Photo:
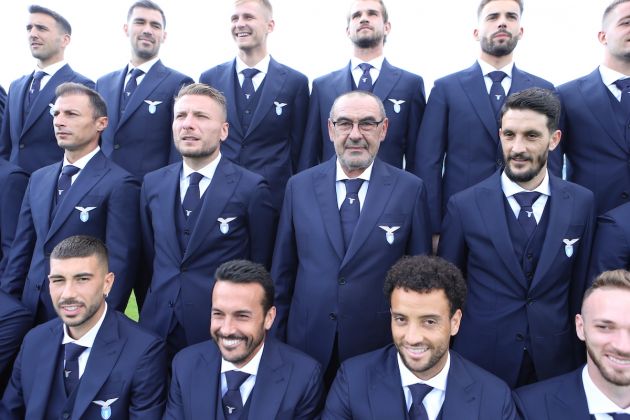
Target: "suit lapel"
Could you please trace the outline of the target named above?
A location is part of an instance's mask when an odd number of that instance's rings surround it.
[[[32,74],[30,75],[25,75],[20,82],[17,96],[9,96],[10,101],[5,107],[19,111],[11,113],[11,124],[17,123],[16,132],[22,134],[26,131],[22,128],[24,128],[25,120],[25,116],[23,111],[27,93],[29,89],[32,78]]]
[[[407,419],[406,404],[397,362],[397,353],[396,349],[392,344],[387,352],[384,366],[374,366],[369,368],[368,378],[369,384],[368,396],[369,406],[373,419]]]
[[[610,102],[609,95],[606,87],[603,83],[598,68],[592,73],[578,81],[578,86],[586,104],[592,114],[599,122],[604,130],[621,149],[627,152],[628,146],[625,141],[625,137],[618,124],[615,118],[615,112]]]
[[[567,231],[571,221],[571,217],[574,201],[572,196],[567,190],[559,185],[559,180],[550,174],[549,178],[551,195],[548,202],[549,207],[549,219],[548,226],[536,271],[531,286],[532,290],[544,277],[557,258],[565,258],[564,254],[558,255],[558,246],[563,243],[563,239],[576,239],[566,237]]]
[[[517,67],[513,65],[511,86],[508,95],[517,92],[519,92],[528,88],[533,87],[533,84],[531,80],[528,75],[521,71],[516,68]]]
[[[284,364],[280,354],[272,340],[266,340],[260,362],[255,385],[254,390],[251,395],[250,413],[255,413],[255,418],[266,418],[271,419],[276,417],[287,388],[291,371],[289,366]]]
[[[378,221],[390,199],[393,190],[396,183],[396,179],[391,172],[379,159],[375,159],[366,197],[355,230],[353,234],[347,251],[342,262],[340,270],[358,253],[366,240],[376,227]]]
[[[220,387],[221,369],[221,356],[215,344],[211,341],[207,341],[201,351],[202,363],[201,367],[203,371],[194,373],[191,377],[190,398],[191,404],[190,411],[193,418],[212,418],[214,414],[218,412],[222,413],[221,401],[220,397],[221,393]],[[188,399],[184,397],[184,402]]]
[[[142,81],[131,96],[123,114],[121,116],[117,126],[117,129],[121,127],[139,107],[143,104],[145,99],[156,89],[168,74],[168,73],[164,65],[158,60],[151,68]],[[160,106],[167,106],[167,104],[161,104]]]
[[[494,176],[482,184],[476,191],[475,197],[478,208],[488,233],[497,253],[514,278],[518,280],[524,288],[527,286],[527,281],[522,271],[521,266],[516,256],[510,235],[505,213],[504,195],[500,183],[500,172],[496,172]]]
[[[33,382],[33,387],[31,391],[31,395],[27,403],[29,407],[29,411],[35,413],[47,413],[48,399],[51,394],[51,386],[55,379],[57,363],[64,358],[60,356],[62,336],[63,336],[61,321],[59,321],[50,326],[49,334],[50,333],[49,339],[41,343],[40,357],[35,361],[36,365],[30,368],[36,373],[37,377]]]
[[[156,192],[155,197],[156,203],[153,210],[160,212],[152,217],[159,219],[164,225],[165,233],[164,237],[169,239],[164,242],[168,242],[168,246],[172,254],[174,260],[178,262],[182,260],[182,251],[180,248],[179,241],[177,240],[178,234],[175,222],[177,216],[175,212],[181,209],[181,203],[179,195],[180,181],[180,175],[182,168],[182,164],[180,163],[166,167],[163,184],[155,187],[164,193]]]
[[[121,101],[123,93],[125,80],[128,70],[127,66],[115,75],[115,83],[106,83],[105,86],[106,92],[104,96],[108,98],[108,113],[109,121],[108,128],[114,131],[118,129],[120,120],[120,113]]]
[[[460,358],[457,354],[450,352],[450,367],[447,379],[447,386],[445,394],[445,398],[442,409],[442,417],[446,419],[455,419],[476,418],[473,413],[479,413],[479,406],[481,397],[479,388],[470,376]]]
[[[351,62],[345,68],[337,72],[332,79],[332,83],[331,84],[335,92],[333,98],[335,98],[342,94],[353,90],[355,87],[351,71]]]
[[[104,320],[92,346],[86,367],[80,381],[74,405],[72,418],[80,418],[92,402],[103,385],[109,377],[126,343],[126,339],[119,336],[116,316],[112,309],[108,309]]]
[[[381,101],[385,102],[391,91],[401,77],[401,70],[397,68],[390,65],[385,58],[383,61],[382,67],[376,82],[374,85],[373,93],[381,99]]]
[[[236,59],[234,59],[231,65],[224,71],[220,74],[217,86],[221,86],[225,87],[225,91],[222,93],[225,95],[227,103],[227,113],[230,124],[230,131],[237,131],[234,135],[230,133],[230,137],[235,138],[241,138],[245,135],[239,116],[236,103],[237,100],[235,96],[238,93],[235,91],[238,81],[236,74]]]
[[[233,194],[239,180],[239,173],[236,172],[233,164],[227,158],[222,157],[219,162],[217,168],[209,186],[205,192],[201,210],[195,226],[192,232],[188,246],[183,258],[183,263],[191,257],[204,241],[207,241],[211,234],[211,229],[217,229],[217,221],[230,198]]]
[[[58,195],[57,187],[57,183],[61,170],[61,163],[42,169],[41,177],[37,177],[37,182],[30,183],[32,201],[31,202],[31,213],[34,215],[33,220],[36,227],[44,227],[44,231],[50,231],[51,216],[55,200],[55,196]],[[41,218],[41,225],[35,220]]]
[[[483,124],[492,139],[498,144],[498,124],[491,106],[482,73],[477,62],[472,67],[464,71],[458,76],[464,93],[468,98],[472,104],[474,110]]]
[[[80,173],[75,181],[67,192],[64,198],[57,208],[45,241],[47,241],[52,237],[72,214],[77,204],[109,170],[106,165],[107,159],[100,150],[96,155],[94,155]],[[76,218],[79,217],[77,212]]]
[[[568,376],[558,389],[556,393],[548,393],[546,399],[546,404],[550,419],[590,420],[591,418],[581,377],[582,373],[582,369],[578,369]]]
[[[267,74],[266,74],[261,93],[256,109],[253,114],[251,123],[247,132],[246,137],[255,130],[264,118],[268,111],[271,105],[278,96],[282,89],[286,80],[286,75],[287,71],[282,67],[271,57]]]
[[[334,156],[319,168],[322,170],[313,171],[312,177],[317,201],[320,207],[323,222],[327,233],[331,243],[340,260],[344,258],[344,243],[342,235],[339,209],[337,204],[336,187],[336,156]]]

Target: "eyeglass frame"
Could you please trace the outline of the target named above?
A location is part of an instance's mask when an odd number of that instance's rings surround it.
[[[354,121],[347,119],[342,118],[335,121],[331,121],[333,127],[341,133],[349,134],[353,130],[355,125],[362,134],[369,134],[374,132],[378,127],[381,124],[387,119],[384,118],[378,121],[367,119],[362,120],[358,121]],[[339,128],[338,125],[340,123],[351,123],[352,125],[347,132]],[[361,124],[367,125],[367,131],[365,126],[362,128]]]

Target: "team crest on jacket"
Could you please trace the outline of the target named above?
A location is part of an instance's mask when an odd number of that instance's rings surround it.
[[[155,101],[145,100],[146,101],[143,101],[149,105],[148,110],[150,114],[155,114],[155,113],[157,110],[157,106],[161,104],[163,102],[161,101]]]
[[[80,215],[79,216],[81,221],[85,223],[89,220],[89,212],[97,208],[95,207],[83,207],[77,206],[74,208],[80,211]]]
[[[570,258],[573,254],[574,250],[573,245],[575,243],[580,239],[578,238],[574,238],[576,239],[563,239],[563,243],[565,244],[565,252],[566,256]]]
[[[393,109],[395,113],[400,113],[401,109],[401,105],[407,101],[403,100],[399,100],[391,98],[388,99],[388,100],[393,103]]]
[[[395,241],[394,232],[400,229],[400,226],[391,226],[393,227],[385,226],[379,226],[379,228],[383,229],[386,233],[385,238],[386,236],[386,241],[391,245]]]
[[[101,406],[101,418],[105,420],[108,420],[111,416],[112,413],[111,408],[111,404],[112,404],[118,400],[120,398],[115,398],[104,401],[100,400],[91,401],[97,405]]]
[[[221,233],[225,235],[229,232],[229,223],[235,220],[236,218],[237,217],[233,217],[223,218],[219,217],[217,220],[220,224],[219,228],[220,228]]]
[[[288,104],[285,103],[282,103],[275,101],[274,100],[275,110],[275,111],[278,116],[282,115],[283,110],[281,109]]]

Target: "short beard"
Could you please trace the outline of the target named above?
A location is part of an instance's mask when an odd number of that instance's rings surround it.
[[[517,45],[519,40],[517,37],[512,37],[506,42],[502,44],[496,44],[490,39],[486,38],[482,38],[480,43],[482,51],[487,54],[491,56],[497,57],[501,57],[509,55],[513,52]]]
[[[602,365],[599,360],[589,346],[587,344],[587,351],[590,357],[590,360],[593,362],[603,378],[608,382],[612,384],[617,386],[624,387],[630,386],[630,377],[616,376],[612,373],[608,372]]]
[[[378,47],[384,40],[384,38],[379,36],[369,36],[371,37],[353,38],[352,40],[353,44],[357,47],[363,49],[369,49]]]
[[[504,170],[507,177],[512,181],[517,183],[521,183],[528,182],[535,178],[542,170],[544,168],[547,161],[547,152],[544,155],[540,157],[538,162],[538,166],[534,167],[528,171],[520,174],[516,174],[512,172],[509,163],[512,157],[508,157],[505,161],[506,161]],[[516,155],[513,157],[520,157],[522,156]],[[530,162],[534,160],[530,158]]]

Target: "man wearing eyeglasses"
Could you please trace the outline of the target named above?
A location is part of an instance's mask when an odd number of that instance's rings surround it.
[[[386,136],[389,122],[380,99],[372,93],[358,90],[340,95],[333,104],[328,123],[328,130],[337,155],[321,164],[296,175],[288,181],[277,234],[271,275],[275,282],[277,315],[274,327],[278,337],[315,358],[326,368],[324,381],[329,387],[341,360],[379,348],[391,342],[388,303],[381,292],[385,272],[403,255],[430,253],[430,232],[425,186],[419,178],[387,164],[376,157],[380,144]]]

